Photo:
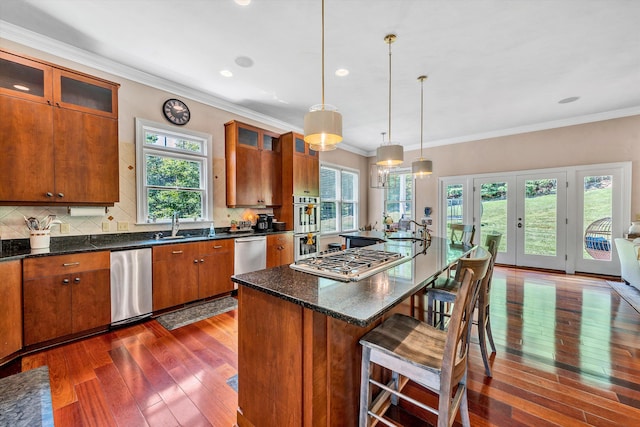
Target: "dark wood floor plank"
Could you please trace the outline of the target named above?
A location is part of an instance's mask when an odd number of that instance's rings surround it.
[[[96,374],[106,401],[117,424],[121,426],[147,426],[146,420],[138,407],[135,400],[114,364],[110,364],[99,367],[95,370]]]
[[[154,388],[148,380],[140,367],[125,347],[121,347],[109,351],[115,366],[126,385],[129,391],[141,409],[147,408],[156,404],[162,400],[159,394],[155,392]]]
[[[59,347],[51,350],[47,351],[47,365],[49,369],[52,403],[53,408],[56,409],[77,401],[76,393],[72,379],[72,375],[64,355],[66,347]],[[71,369],[75,368],[72,365]]]
[[[76,385],[75,387],[83,416],[84,424],[88,427],[104,427],[117,426],[115,419],[113,417],[101,388],[99,381],[95,378]]]

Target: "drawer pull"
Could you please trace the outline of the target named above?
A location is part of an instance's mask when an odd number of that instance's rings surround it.
[[[172,251],[172,254],[181,254],[184,252],[181,250],[177,251]]]
[[[219,249],[223,247],[222,245],[214,245],[213,248],[215,249]]]
[[[80,265],[80,262],[72,262],[70,263],[64,263],[63,266],[66,267],[76,266]]]

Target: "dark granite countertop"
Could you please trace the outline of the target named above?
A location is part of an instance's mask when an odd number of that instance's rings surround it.
[[[243,286],[249,287],[358,326],[366,327],[389,310],[426,285],[431,279],[439,274],[458,259],[471,251],[474,247],[458,245],[452,245],[448,239],[434,237],[425,251],[422,241],[411,241],[393,240],[367,247],[401,253],[406,256],[407,261],[380,273],[356,282],[342,282],[309,274],[292,269],[287,265],[259,271],[232,276],[232,280]]]
[[[48,369],[45,365],[38,368],[13,375],[0,380],[0,425],[16,427],[45,427],[54,426],[54,422]]]
[[[158,232],[127,233],[95,235],[60,237],[52,237],[50,241],[50,247],[45,249],[30,249],[28,239],[3,240],[0,255],[0,262],[31,257],[57,255],[108,250],[112,251],[145,248],[161,245],[213,240],[228,239],[251,236],[287,233],[287,231],[274,231],[262,232],[244,231],[232,232],[224,231],[218,232],[212,237],[208,236],[209,228],[202,229],[185,230],[177,234],[185,238],[173,239],[155,239],[154,235]]]

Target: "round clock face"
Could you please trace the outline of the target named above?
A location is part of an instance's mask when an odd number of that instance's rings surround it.
[[[186,104],[181,101],[177,99],[168,99],[163,106],[163,112],[166,118],[172,123],[178,125],[185,125],[190,119],[190,112]]]

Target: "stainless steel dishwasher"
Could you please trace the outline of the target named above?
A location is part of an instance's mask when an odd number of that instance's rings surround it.
[[[111,252],[111,324],[116,326],[139,320],[151,315],[152,309],[152,253],[150,248],[143,249],[116,251]]]
[[[266,236],[256,236],[240,238],[235,238],[234,265],[234,274],[238,274],[251,272],[264,269],[266,268]]]

